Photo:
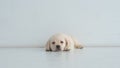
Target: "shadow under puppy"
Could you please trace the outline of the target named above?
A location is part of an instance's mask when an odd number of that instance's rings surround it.
[[[59,33],[57,34],[56,34],[49,38],[49,39],[46,44],[45,49],[46,47],[46,51],[68,51],[76,49],[74,48],[80,49],[84,48],[83,47],[76,39],[71,36],[65,35],[67,34]]]

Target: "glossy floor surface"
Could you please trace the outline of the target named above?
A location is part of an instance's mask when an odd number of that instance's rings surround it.
[[[120,47],[87,47],[81,50],[78,49],[74,51],[70,52],[48,52],[44,51],[44,48],[0,48],[0,68],[120,68]]]

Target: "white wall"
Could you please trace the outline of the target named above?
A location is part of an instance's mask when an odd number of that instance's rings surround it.
[[[78,38],[78,40],[85,44],[86,46],[90,46],[94,45],[98,46],[99,45],[107,45],[105,46],[114,45],[120,45],[120,1],[118,0],[0,0],[0,47],[36,47],[43,46],[49,37],[50,36],[55,33],[60,32],[65,32],[65,33],[73,35]]]

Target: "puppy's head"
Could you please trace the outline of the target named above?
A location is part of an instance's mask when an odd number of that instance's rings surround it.
[[[67,45],[67,39],[66,41],[65,37],[59,36],[61,37],[57,36],[53,36],[53,37],[49,39],[46,45],[46,51],[64,51],[66,49]]]

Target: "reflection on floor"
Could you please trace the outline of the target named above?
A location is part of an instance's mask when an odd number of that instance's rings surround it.
[[[44,51],[44,48],[0,48],[0,68],[120,68],[120,47],[87,47],[81,50],[78,49],[74,51],[70,52],[48,52]]]

